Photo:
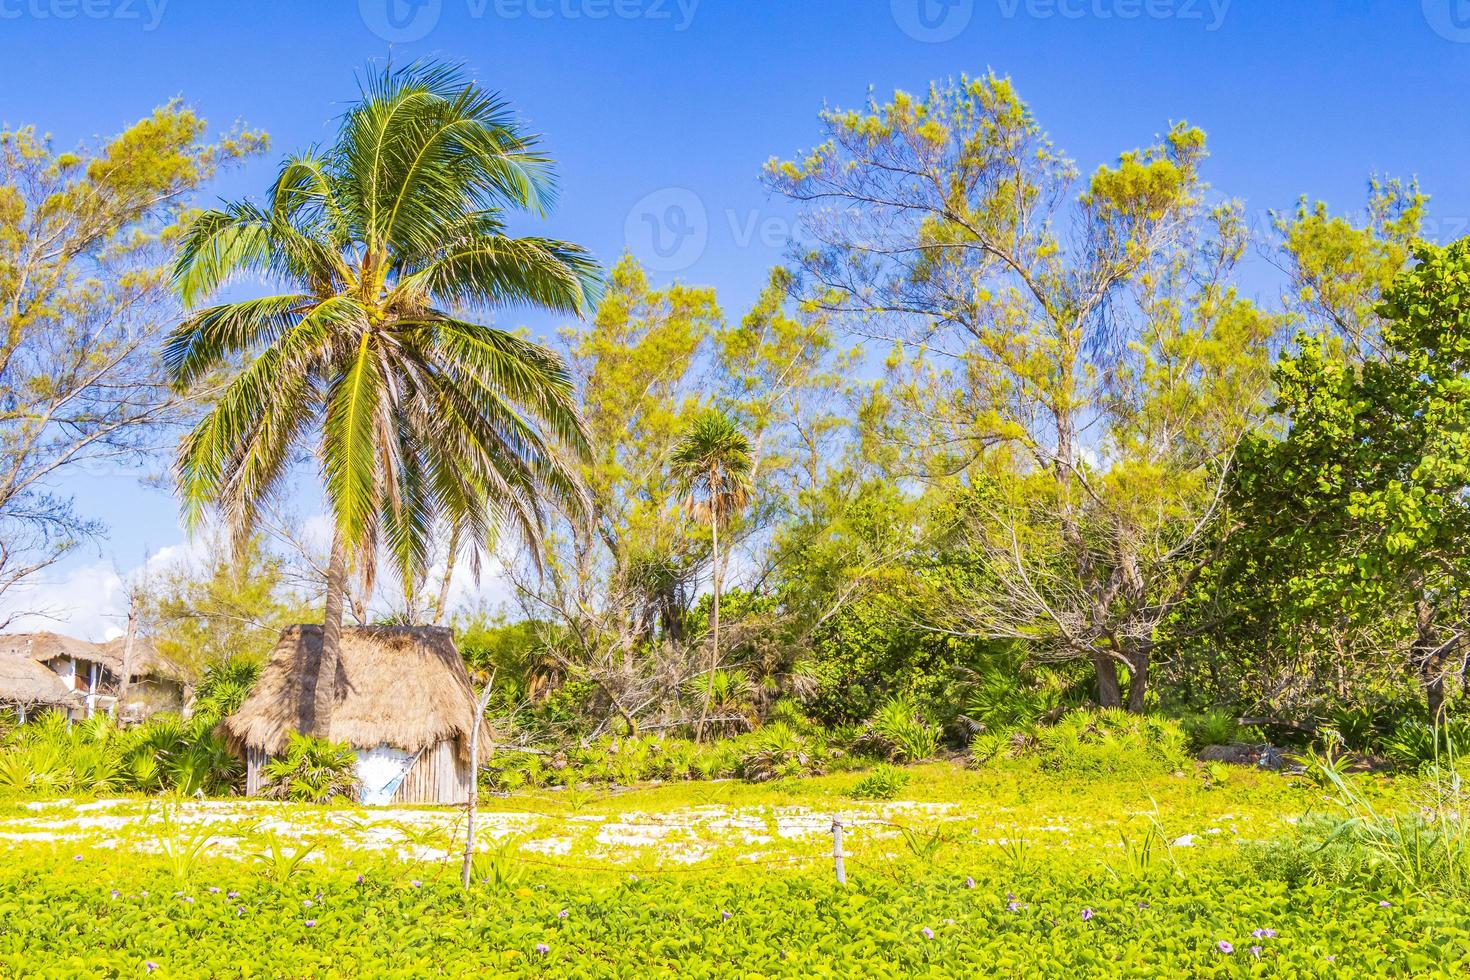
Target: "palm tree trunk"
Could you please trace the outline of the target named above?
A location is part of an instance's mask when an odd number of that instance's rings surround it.
[[[437,626],[442,625],[452,577],[460,544],[461,526],[456,522],[452,529],[446,561],[446,568],[440,586],[433,610],[432,625]]]
[[[314,734],[322,738],[330,738],[330,724],[335,698],[346,581],[346,559],[345,550],[339,533],[334,532],[328,571],[321,650],[315,687],[312,724]]]
[[[707,685],[696,730],[696,742],[702,742],[705,727],[712,699],[715,674],[719,664],[719,626],[721,574],[718,529],[718,515],[712,507],[711,511],[712,549],[712,614],[711,621],[712,655],[708,672]]]

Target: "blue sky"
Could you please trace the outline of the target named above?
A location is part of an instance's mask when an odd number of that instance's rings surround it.
[[[36,124],[63,145],[113,133],[163,100],[182,96],[221,128],[238,118],[271,134],[271,156],[219,180],[207,198],[259,194],[269,182],[278,153],[326,140],[355,87],[354,73],[374,59],[450,58],[505,95],[546,141],[560,164],[562,203],[540,231],[582,242],[609,263],[629,248],[656,267],[655,277],[715,285],[730,315],[739,315],[782,254],[791,214],[758,181],[762,162],[812,144],[819,109],[965,72],[1010,74],[1056,142],[1089,170],[1186,119],[1209,132],[1213,156],[1207,174],[1215,188],[1259,210],[1289,206],[1303,193],[1344,211],[1360,208],[1369,173],[1418,177],[1432,196],[1432,238],[1470,235],[1470,113],[1470,0],[330,0],[0,0],[0,122]],[[112,526],[109,539],[52,571],[44,587],[76,612],[61,626],[100,636],[118,613],[115,572],[182,541],[172,500],[126,473],[89,473],[68,483],[84,510]]]

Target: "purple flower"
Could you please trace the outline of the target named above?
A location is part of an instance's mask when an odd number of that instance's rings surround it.
[[[921,933],[928,939],[933,939],[935,935],[932,929],[927,926],[921,929]]]
[[[722,921],[728,921],[732,917],[732,913],[726,910],[722,910],[721,915]]]
[[[145,967],[148,972],[152,972],[159,968],[159,964],[150,960],[145,962]]]
[[[1259,928],[1252,931],[1251,935],[1255,938],[1277,938],[1277,933],[1274,929],[1266,928]]]
[[[563,909],[558,912],[557,918],[565,920],[568,917],[569,913],[567,909]]]
[[[1008,903],[1007,908],[1009,912],[1017,912],[1025,907],[1017,901],[1013,900]]]
[[[423,887],[421,881],[415,879],[410,882],[411,886],[415,888]]]
[[[1081,916],[1082,921],[1090,921],[1095,915],[1094,910],[1089,907],[1082,909]]]
[[[79,862],[83,861],[83,856],[81,855],[77,855],[74,857],[74,861]]]
[[[965,884],[966,888],[970,889],[974,889],[976,886],[975,882],[972,876],[968,876],[965,880]]]
[[[147,898],[149,894],[148,890],[142,890],[140,893],[141,897]]]
[[[193,904],[194,900],[191,896],[183,896],[180,900],[184,902]]]
[[[237,918],[243,916],[245,910],[245,906],[237,906],[236,911]]]
[[[534,950],[539,954],[545,955],[549,953],[550,947],[544,943],[537,943]]]
[[[118,890],[114,889],[110,893],[111,899],[117,899],[121,894]]]
[[[317,920],[313,919],[305,920],[304,925],[307,927],[313,927],[317,924]]]
[[[212,894],[218,894],[221,890],[217,887],[211,887],[207,890]]]
[[[1218,950],[1222,953],[1228,955],[1234,953],[1234,947],[1229,941],[1221,940],[1216,944]]]
[[[1381,900],[1378,904],[1380,908],[1387,908],[1391,907],[1391,902],[1385,900]]]
[[[312,900],[303,900],[303,907],[311,907],[313,904]]]
[[[1254,945],[1249,948],[1249,951],[1253,957],[1259,959],[1262,953],[1263,949],[1260,945]]]
[[[356,884],[362,884],[364,880],[364,876],[360,873],[356,877]]]
[[[239,891],[231,891],[227,893],[227,898],[234,899],[239,897]]]

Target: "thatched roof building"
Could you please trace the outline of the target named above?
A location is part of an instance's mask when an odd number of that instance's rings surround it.
[[[68,688],[61,678],[40,663],[30,658],[0,653],[0,704],[15,708],[22,716],[37,708],[56,707],[70,710],[81,706],[81,696]]]
[[[447,628],[367,627],[343,629],[334,708],[327,731],[321,731],[313,716],[322,638],[320,625],[287,627],[269,657],[256,684],[241,708],[222,723],[227,736],[247,757],[247,792],[258,793],[264,784],[259,771],[268,759],[284,752],[292,731],[350,744],[358,753],[364,803],[464,803],[470,790],[469,742],[476,708],[471,680]]]
[[[121,676],[126,650],[126,640],[121,636],[100,644],[46,631],[0,635],[0,653],[18,654],[43,663],[49,663],[67,660],[98,664],[115,676]],[[161,655],[145,637],[134,637],[130,680],[148,676],[179,680],[186,674],[180,667]]]
[[[163,710],[182,710],[186,699],[185,671],[161,655],[145,638],[135,636],[127,669],[129,686],[126,703],[119,703],[128,643],[122,636],[100,644],[46,631],[37,632],[0,635],[0,656],[11,655],[45,665],[64,687],[78,693],[77,710],[87,716],[100,709],[136,719]]]

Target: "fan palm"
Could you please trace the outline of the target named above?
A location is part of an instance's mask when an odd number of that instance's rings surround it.
[[[221,370],[236,369],[213,406],[181,443],[175,469],[186,518],[193,523],[212,505],[243,540],[262,502],[279,490],[299,449],[313,449],[334,527],[314,715],[320,732],[331,713],[347,570],[352,565],[370,588],[381,548],[408,589],[424,577],[434,528],[448,523],[484,547],[504,525],[528,539],[538,535],[546,502],[575,508],[581,500],[572,457],[586,453],[585,438],[568,372],[554,352],[504,331],[465,318],[461,311],[517,304],[580,315],[594,303],[601,275],[590,255],[572,243],[506,234],[505,215],[511,211],[541,212],[554,190],[549,160],[514,121],[505,103],[444,65],[417,65],[368,75],[331,146],[286,158],[263,206],[239,202],[200,214],[181,244],[173,278],[182,301],[191,308],[240,276],[282,283],[282,293],[196,309],[168,337],[163,357],[176,387],[188,388]]]
[[[696,739],[701,741],[713,694],[715,673],[719,667],[719,621],[722,568],[719,534],[748,502],[753,458],[748,439],[729,416],[717,410],[709,410],[696,417],[687,433],[674,448],[671,457],[671,467],[690,512],[709,525],[711,534],[712,574],[711,656],[705,693],[696,732]]]

